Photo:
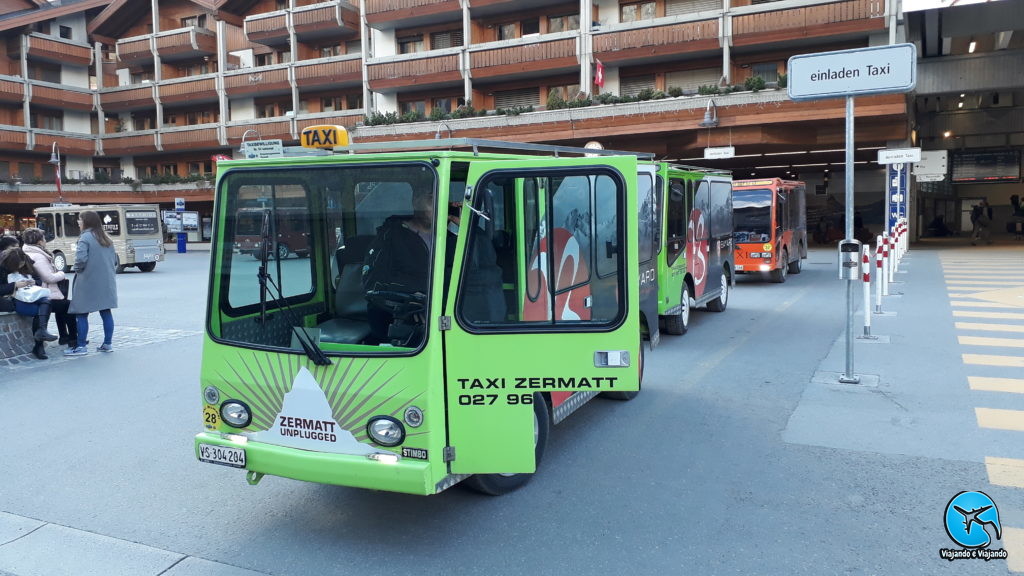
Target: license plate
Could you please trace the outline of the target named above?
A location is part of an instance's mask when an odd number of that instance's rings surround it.
[[[217,445],[199,444],[199,460],[204,462],[224,465],[239,468],[244,468],[246,463],[246,455],[243,449]]]

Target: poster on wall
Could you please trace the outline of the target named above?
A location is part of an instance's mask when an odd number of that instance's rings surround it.
[[[887,204],[888,208],[887,227],[887,231],[891,231],[895,226],[898,220],[907,216],[907,191],[908,171],[909,165],[905,163],[887,165]]]

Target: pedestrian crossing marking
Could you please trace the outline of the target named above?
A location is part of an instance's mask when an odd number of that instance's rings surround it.
[[[994,485],[1010,487],[1024,488],[1024,460],[1016,459],[991,457],[985,456],[985,464],[990,484]]]
[[[952,284],[967,284],[981,286],[1012,286],[1010,287],[1020,286],[1023,282],[1013,281],[986,281],[969,278],[959,279],[955,279],[947,278],[946,281],[947,285]]]
[[[991,429],[1019,431],[1024,431],[1024,411],[1016,410],[986,408],[976,407],[975,410],[979,427]]]
[[[1007,566],[1010,571],[1019,572],[1024,571],[1024,529],[1004,526],[1002,533],[1002,541],[1003,547],[1007,552]]]
[[[980,290],[986,290],[971,295],[970,297],[976,299],[980,299],[1014,307],[1024,308],[1024,286],[1000,289],[982,288],[973,288]],[[961,287],[949,287],[950,289],[959,290],[972,289]]]
[[[1019,356],[986,355],[978,354],[962,354],[963,364],[1008,367],[1019,367],[1024,368],[1024,357]]]
[[[968,376],[969,387],[974,390],[1015,393],[1024,394],[1024,379],[990,377]]]
[[[1014,309],[1020,309],[1020,307],[1003,305],[986,302],[982,302],[962,301],[959,300],[950,302],[953,307],[978,308]],[[1014,317],[1014,313],[1008,313],[1011,315],[1005,318],[1008,319],[1024,319],[1024,313],[1017,314]],[[953,315],[957,315],[955,311]]]
[[[1024,348],[1024,339],[1012,338],[979,337],[969,336],[958,336],[958,340],[961,345],[984,346],[1003,347]]]
[[[1024,333],[1024,325],[1004,324],[978,323],[964,322],[955,322],[955,328],[962,330],[995,331],[993,332],[1017,332]]]
[[[967,310],[953,310],[953,316],[957,318],[976,318],[991,319],[1014,320],[1024,320],[1024,313],[1002,312],[994,312]]]

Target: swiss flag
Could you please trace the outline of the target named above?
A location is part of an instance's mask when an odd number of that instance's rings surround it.
[[[55,176],[56,188],[58,193],[58,197],[62,199],[62,186],[60,165],[55,163]]]
[[[604,67],[600,60],[595,59],[596,65],[596,70],[594,80],[595,85],[599,87],[604,87]]]
[[[225,160],[232,160],[232,157],[224,154],[216,154],[211,157],[211,159],[215,162]]]

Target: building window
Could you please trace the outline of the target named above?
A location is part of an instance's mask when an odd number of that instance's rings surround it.
[[[277,53],[278,57],[278,62],[283,64],[291,62],[291,54],[290,50],[283,50]]]
[[[197,162],[188,162],[188,176],[196,176],[202,174],[202,167],[201,163]]]
[[[177,118],[176,114],[169,113],[165,115],[164,121],[164,125],[177,125]]]
[[[445,98],[434,98],[432,101],[432,110],[442,109],[446,114],[452,112],[453,99],[449,97]]]
[[[353,93],[345,96],[346,102],[346,108],[350,110],[359,109],[363,108],[362,93]]]
[[[361,54],[362,50],[361,40],[354,40],[352,41],[347,41],[345,44],[345,53],[350,55],[357,54]]]
[[[289,0],[275,0],[275,11],[279,11],[287,9],[289,6]]]
[[[60,25],[59,28],[59,36],[64,39],[72,39],[72,27]]]
[[[571,14],[569,15],[549,17],[548,22],[548,33],[554,33],[580,29],[579,28],[579,14]]]
[[[642,20],[647,20],[655,18],[656,11],[655,7],[656,3],[651,1],[637,3],[623,4],[620,7],[621,22],[632,22]]]
[[[341,45],[330,45],[328,46],[320,46],[320,57],[322,58],[333,57],[341,55]]]
[[[270,103],[272,104],[264,104],[256,106],[257,118],[268,118],[277,116],[277,108],[276,104]]]
[[[28,65],[28,75],[30,79],[54,83],[61,83],[61,69],[60,65],[55,65],[39,62],[30,62]]]
[[[0,161],[0,180],[7,181],[10,177],[10,161]]]
[[[56,114],[38,113],[30,113],[30,126],[33,128],[58,131],[63,130],[63,120],[62,116]]]
[[[274,53],[267,53],[265,54],[258,54],[254,55],[254,66],[258,67],[270,65],[274,64]]]
[[[162,173],[165,175],[178,175],[178,167],[176,163],[170,163],[168,164],[162,164]]]
[[[51,25],[51,21],[34,22],[30,27],[33,31],[41,34],[48,35],[50,34]]]
[[[753,64],[751,67],[753,76],[759,76],[766,82],[778,82],[778,65],[775,61],[768,63],[763,63]]]
[[[399,54],[408,54],[424,51],[423,35],[417,35],[415,36],[410,36],[398,38]]]
[[[555,95],[559,96],[562,100],[567,101],[575,100],[580,93],[579,84],[570,84],[572,85],[558,86],[553,86],[549,88],[548,97],[550,98]]]
[[[146,82],[152,82],[154,78],[153,72],[146,71],[148,72],[144,72],[132,73],[130,76],[130,84],[138,84]]]
[[[520,24],[522,36],[525,37],[534,34],[540,34],[540,23],[539,18],[535,18],[521,21]]]
[[[202,14],[194,16],[181,18],[181,27],[186,28],[190,27],[205,28],[206,26],[206,14]]]
[[[497,26],[498,30],[498,40],[507,40],[517,38],[517,23],[507,23],[505,24],[501,24]]]
[[[425,115],[426,103],[424,100],[418,100],[416,101],[409,101],[401,102],[400,106],[402,114],[413,112],[417,113],[421,115]]]
[[[431,46],[431,50],[449,48],[463,46],[463,30],[450,30],[452,31],[438,32],[430,34]]]
[[[178,67],[179,77],[193,76],[197,75],[208,74],[210,71],[209,62],[200,62],[202,63],[188,64]]]
[[[330,112],[342,109],[341,108],[340,98],[321,98],[321,110],[324,112]]]

